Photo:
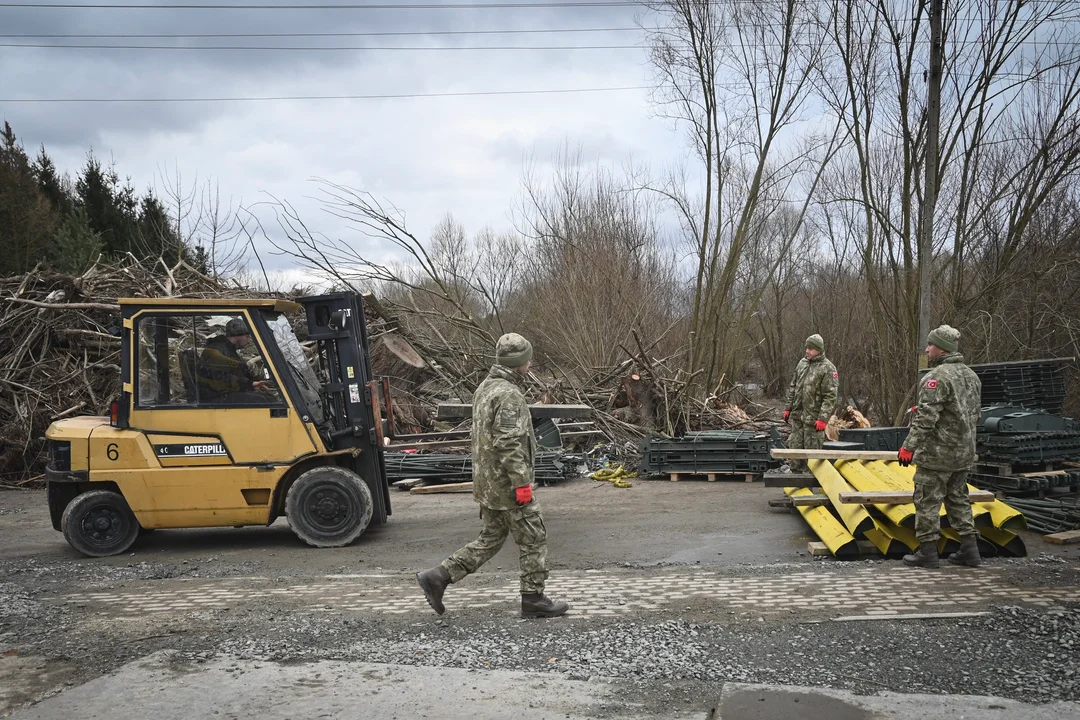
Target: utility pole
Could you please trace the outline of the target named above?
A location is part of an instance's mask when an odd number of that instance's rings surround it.
[[[930,66],[928,79],[927,140],[925,159],[924,201],[921,210],[918,244],[919,281],[918,355],[918,367],[927,367],[927,359],[922,350],[928,334],[931,319],[933,234],[934,218],[937,196],[939,148],[940,96],[943,62],[943,6],[943,0],[930,0],[930,25],[931,29]]]

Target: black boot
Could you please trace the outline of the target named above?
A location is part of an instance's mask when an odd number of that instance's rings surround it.
[[[522,594],[521,607],[521,618],[552,618],[564,615],[569,610],[569,605],[565,602],[552,600],[542,593],[538,594]]]
[[[972,567],[977,567],[981,565],[981,557],[978,549],[977,540],[978,535],[966,535],[961,537],[961,547],[959,551],[950,555],[947,560],[952,564],[957,565],[964,565]]]
[[[934,568],[940,567],[940,561],[936,542],[920,542],[920,548],[913,554],[905,555],[903,560],[906,565],[919,567]]]
[[[445,610],[442,600],[445,590],[451,581],[448,571],[440,565],[431,569],[416,574],[417,581],[424,593],[428,603],[438,615],[444,614]]]

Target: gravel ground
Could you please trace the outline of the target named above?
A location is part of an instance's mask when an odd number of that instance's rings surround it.
[[[1075,651],[1080,647],[1080,604],[1052,612],[1024,607],[992,607],[988,616],[928,621],[879,620],[841,623],[712,616],[706,606],[636,617],[525,622],[506,613],[461,612],[451,616],[372,617],[308,607],[266,607],[259,604],[140,618],[106,618],[81,608],[44,602],[20,580],[55,574],[56,568],[33,565],[9,574],[0,585],[0,647],[15,646],[19,652],[70,661],[78,668],[69,682],[82,681],[158,650],[174,649],[178,663],[200,664],[222,653],[246,660],[289,662],[329,659],[481,669],[522,670],[561,673],[572,678],[617,677],[637,685],[651,704],[682,702],[714,691],[723,682],[799,683],[869,693],[881,691],[986,694],[1026,701],[1080,700]],[[136,580],[170,577],[167,569],[141,563],[102,574],[84,566],[86,585],[105,589]],[[1059,563],[1031,561],[1030,573],[1036,576]],[[222,568],[221,577],[237,576],[236,568]],[[768,573],[770,568],[749,568],[749,572]]]

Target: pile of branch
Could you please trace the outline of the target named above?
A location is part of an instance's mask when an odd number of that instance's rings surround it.
[[[848,405],[842,410],[830,417],[826,427],[826,438],[831,441],[835,441],[839,439],[839,431],[842,429],[859,428],[867,428],[871,427],[871,423],[861,412],[850,405]]]
[[[703,388],[695,381],[697,374],[685,371],[683,353],[668,357],[656,357],[650,353],[660,339],[646,346],[636,332],[632,331],[635,349],[621,348],[627,357],[614,367],[595,372],[583,382],[579,382],[570,374],[564,373],[548,384],[542,400],[546,402],[575,402],[593,405],[597,424],[617,447],[635,446],[646,435],[680,436],[688,431],[722,429],[765,431],[773,424],[768,419],[775,414],[774,408],[762,406],[756,415],[751,416],[732,400],[741,388],[736,384],[725,384],[724,379],[714,388]]]
[[[0,278],[0,417],[0,485],[25,486],[38,479],[44,468],[44,433],[51,421],[81,415],[105,415],[112,399],[120,393],[119,338],[110,331],[120,325],[118,297],[135,297],[251,295],[241,288],[228,287],[182,263],[171,267],[160,260],[153,267],[130,256],[115,264],[96,263],[79,276],[64,275],[40,268],[21,276]]]

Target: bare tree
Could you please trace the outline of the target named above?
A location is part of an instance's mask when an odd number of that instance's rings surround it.
[[[196,244],[204,248],[210,273],[214,278],[234,275],[244,267],[248,253],[247,238],[244,233],[237,209],[233,205],[231,199],[226,203],[222,203],[218,182],[208,178],[204,185],[200,198],[199,211],[196,215],[199,219],[195,240]]]
[[[658,108],[687,128],[701,165],[704,193],[697,201],[682,183],[672,182],[661,190],[684,216],[684,225],[692,234],[697,267],[691,315],[692,339],[688,367],[703,367],[705,387],[739,368],[748,357],[742,342],[767,285],[742,283],[744,265],[768,220],[787,208],[795,208],[795,219],[767,264],[774,268],[790,251],[804,223],[813,190],[838,146],[839,126],[826,122],[825,129],[804,127],[810,112],[814,79],[822,60],[823,38],[814,21],[814,5],[796,0],[767,0],[751,3],[734,0],[669,0],[650,4],[659,23],[649,30],[653,61],[660,83]]]

